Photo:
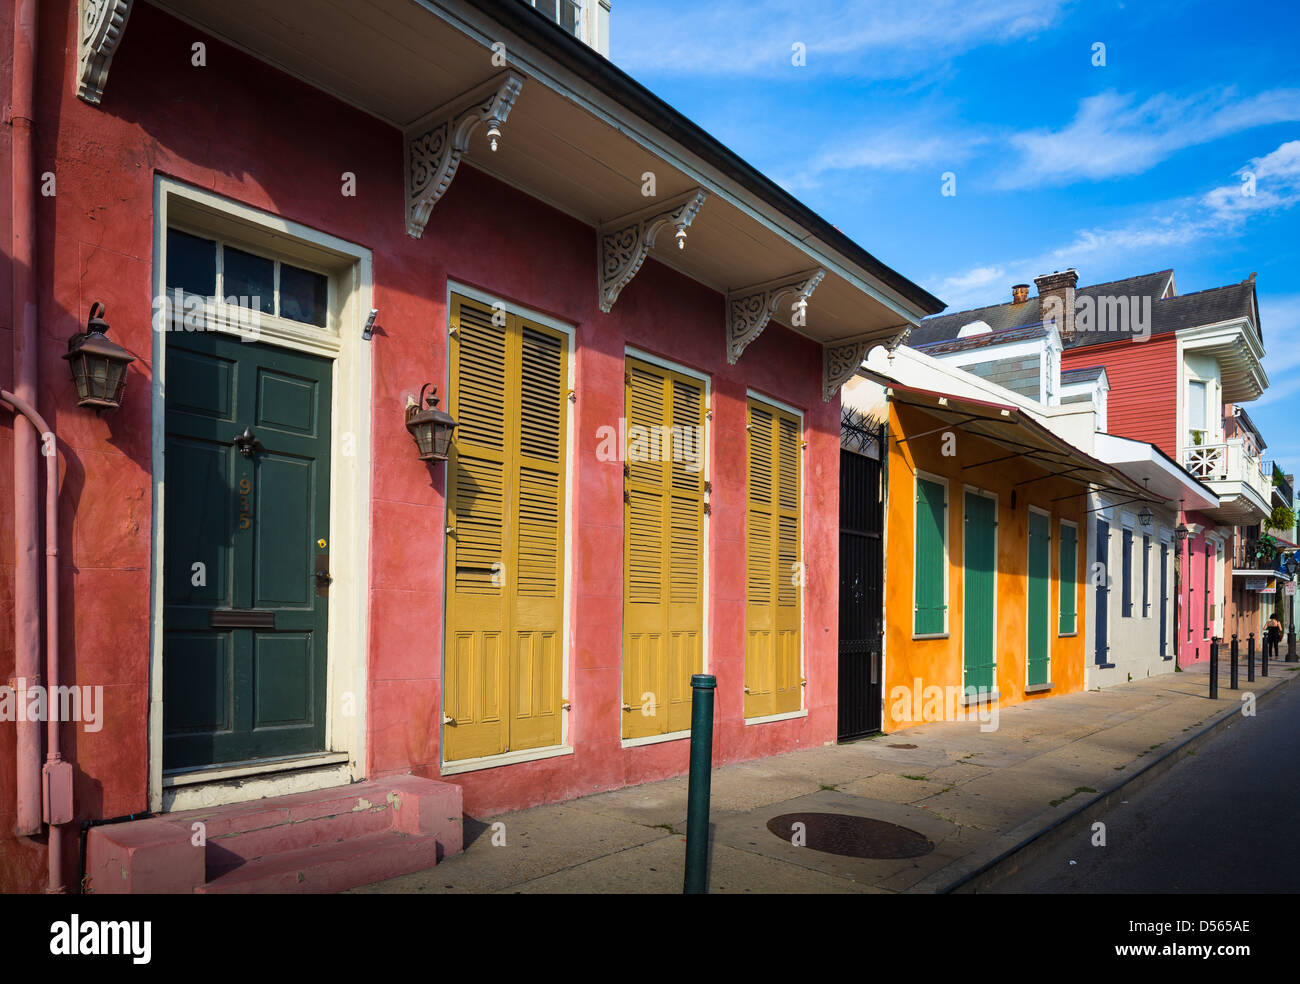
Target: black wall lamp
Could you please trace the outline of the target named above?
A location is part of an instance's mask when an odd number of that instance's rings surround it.
[[[86,330],[73,335],[68,341],[68,352],[62,356],[69,364],[78,395],[78,406],[94,408],[97,413],[120,408],[125,386],[127,365],[136,360],[125,349],[105,337],[110,327],[103,317],[106,312],[104,305],[97,301],[92,304]]]
[[[419,399],[409,402],[405,411],[405,423],[417,446],[419,460],[426,461],[447,460],[453,430],[458,424],[449,414],[437,408],[437,388],[426,382],[421,390]],[[431,393],[426,397],[426,391],[431,389]],[[426,404],[425,408],[421,409],[421,404]]]

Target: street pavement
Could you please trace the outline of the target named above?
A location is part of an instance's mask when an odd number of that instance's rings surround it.
[[[1290,686],[1261,706],[1256,717],[1242,717],[1126,801],[1089,819],[1104,824],[1105,846],[1094,846],[1092,826],[1031,861],[993,889],[998,892],[1071,893],[1293,893],[1300,889],[1300,855],[1280,846],[1276,835],[1290,828],[1300,810],[1300,688]]]
[[[1167,756],[1190,738],[1201,750],[1239,716],[1240,696],[1228,689],[1225,663],[1218,701],[1209,701],[1205,666],[1093,691],[1035,700],[1001,711],[997,731],[981,732],[979,722],[928,723],[869,740],[809,749],[717,768],[712,775],[710,893],[930,893],[956,889],[990,891],[1090,818],[1083,809],[1135,776],[1144,784],[1174,759]],[[683,776],[492,817],[465,817],[466,850],[433,868],[353,890],[362,893],[681,893],[688,777]],[[915,857],[857,857],[817,850],[816,838],[782,819],[769,831],[768,821],[794,813],[837,813],[900,826],[931,841],[933,850]],[[1284,707],[1295,707],[1295,664],[1274,664],[1271,677],[1241,686],[1261,699],[1255,729]],[[1241,803],[1234,828],[1255,830],[1245,818],[1252,783],[1248,772],[1234,789]],[[1223,842],[1233,836],[1234,824],[1207,823]],[[1270,691],[1281,686],[1291,691],[1284,705]],[[1280,735],[1270,732],[1274,748],[1285,749]],[[1249,734],[1244,723],[1226,730]]]

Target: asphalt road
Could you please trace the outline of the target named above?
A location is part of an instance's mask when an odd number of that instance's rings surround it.
[[[1236,893],[1300,891],[1300,849],[1293,837],[1300,819],[1300,684],[1299,680],[1260,704],[1255,717],[1239,719],[1112,811],[1094,818],[1105,823],[1106,846],[1093,846],[1086,831],[1058,848],[1028,862],[1024,868],[988,889],[1000,893]],[[1288,672],[1285,663],[1270,668],[1272,672]]]

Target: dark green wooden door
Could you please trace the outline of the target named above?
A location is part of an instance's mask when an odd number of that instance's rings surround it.
[[[1050,681],[1049,625],[1050,555],[1050,522],[1048,517],[1031,511],[1029,515],[1028,538],[1028,555],[1027,620],[1028,628],[1027,651],[1027,681],[1029,686],[1045,684]]]
[[[177,769],[325,750],[327,581],[317,581],[316,569],[326,570],[329,505],[329,465],[332,362],[212,332],[170,334],[167,345],[164,522],[164,769]],[[256,442],[244,454],[236,439],[248,428]]]
[[[966,491],[964,518],[964,599],[963,606],[964,636],[964,686],[966,690],[992,691],[994,685],[995,653],[996,505],[994,499]]]

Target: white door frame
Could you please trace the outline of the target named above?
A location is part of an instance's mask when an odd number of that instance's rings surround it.
[[[316,757],[205,769],[163,779],[163,557],[165,456],[166,332],[161,312],[155,318],[153,337],[152,426],[153,505],[148,809],[157,812],[211,806],[344,784],[364,778],[366,754],[371,437],[372,344],[360,337],[372,301],[372,258],[370,250],[263,211],[157,174],[154,187],[154,250],[152,275],[155,300],[165,295],[167,229],[173,205],[182,205],[188,225],[195,215],[211,216],[215,238],[229,238],[229,229],[244,228],[252,238],[274,236],[282,245],[286,240],[338,266],[330,285],[331,316],[328,330],[263,323],[258,340],[334,360],[331,438],[329,549],[333,577],[327,627],[326,745],[330,752]]]

